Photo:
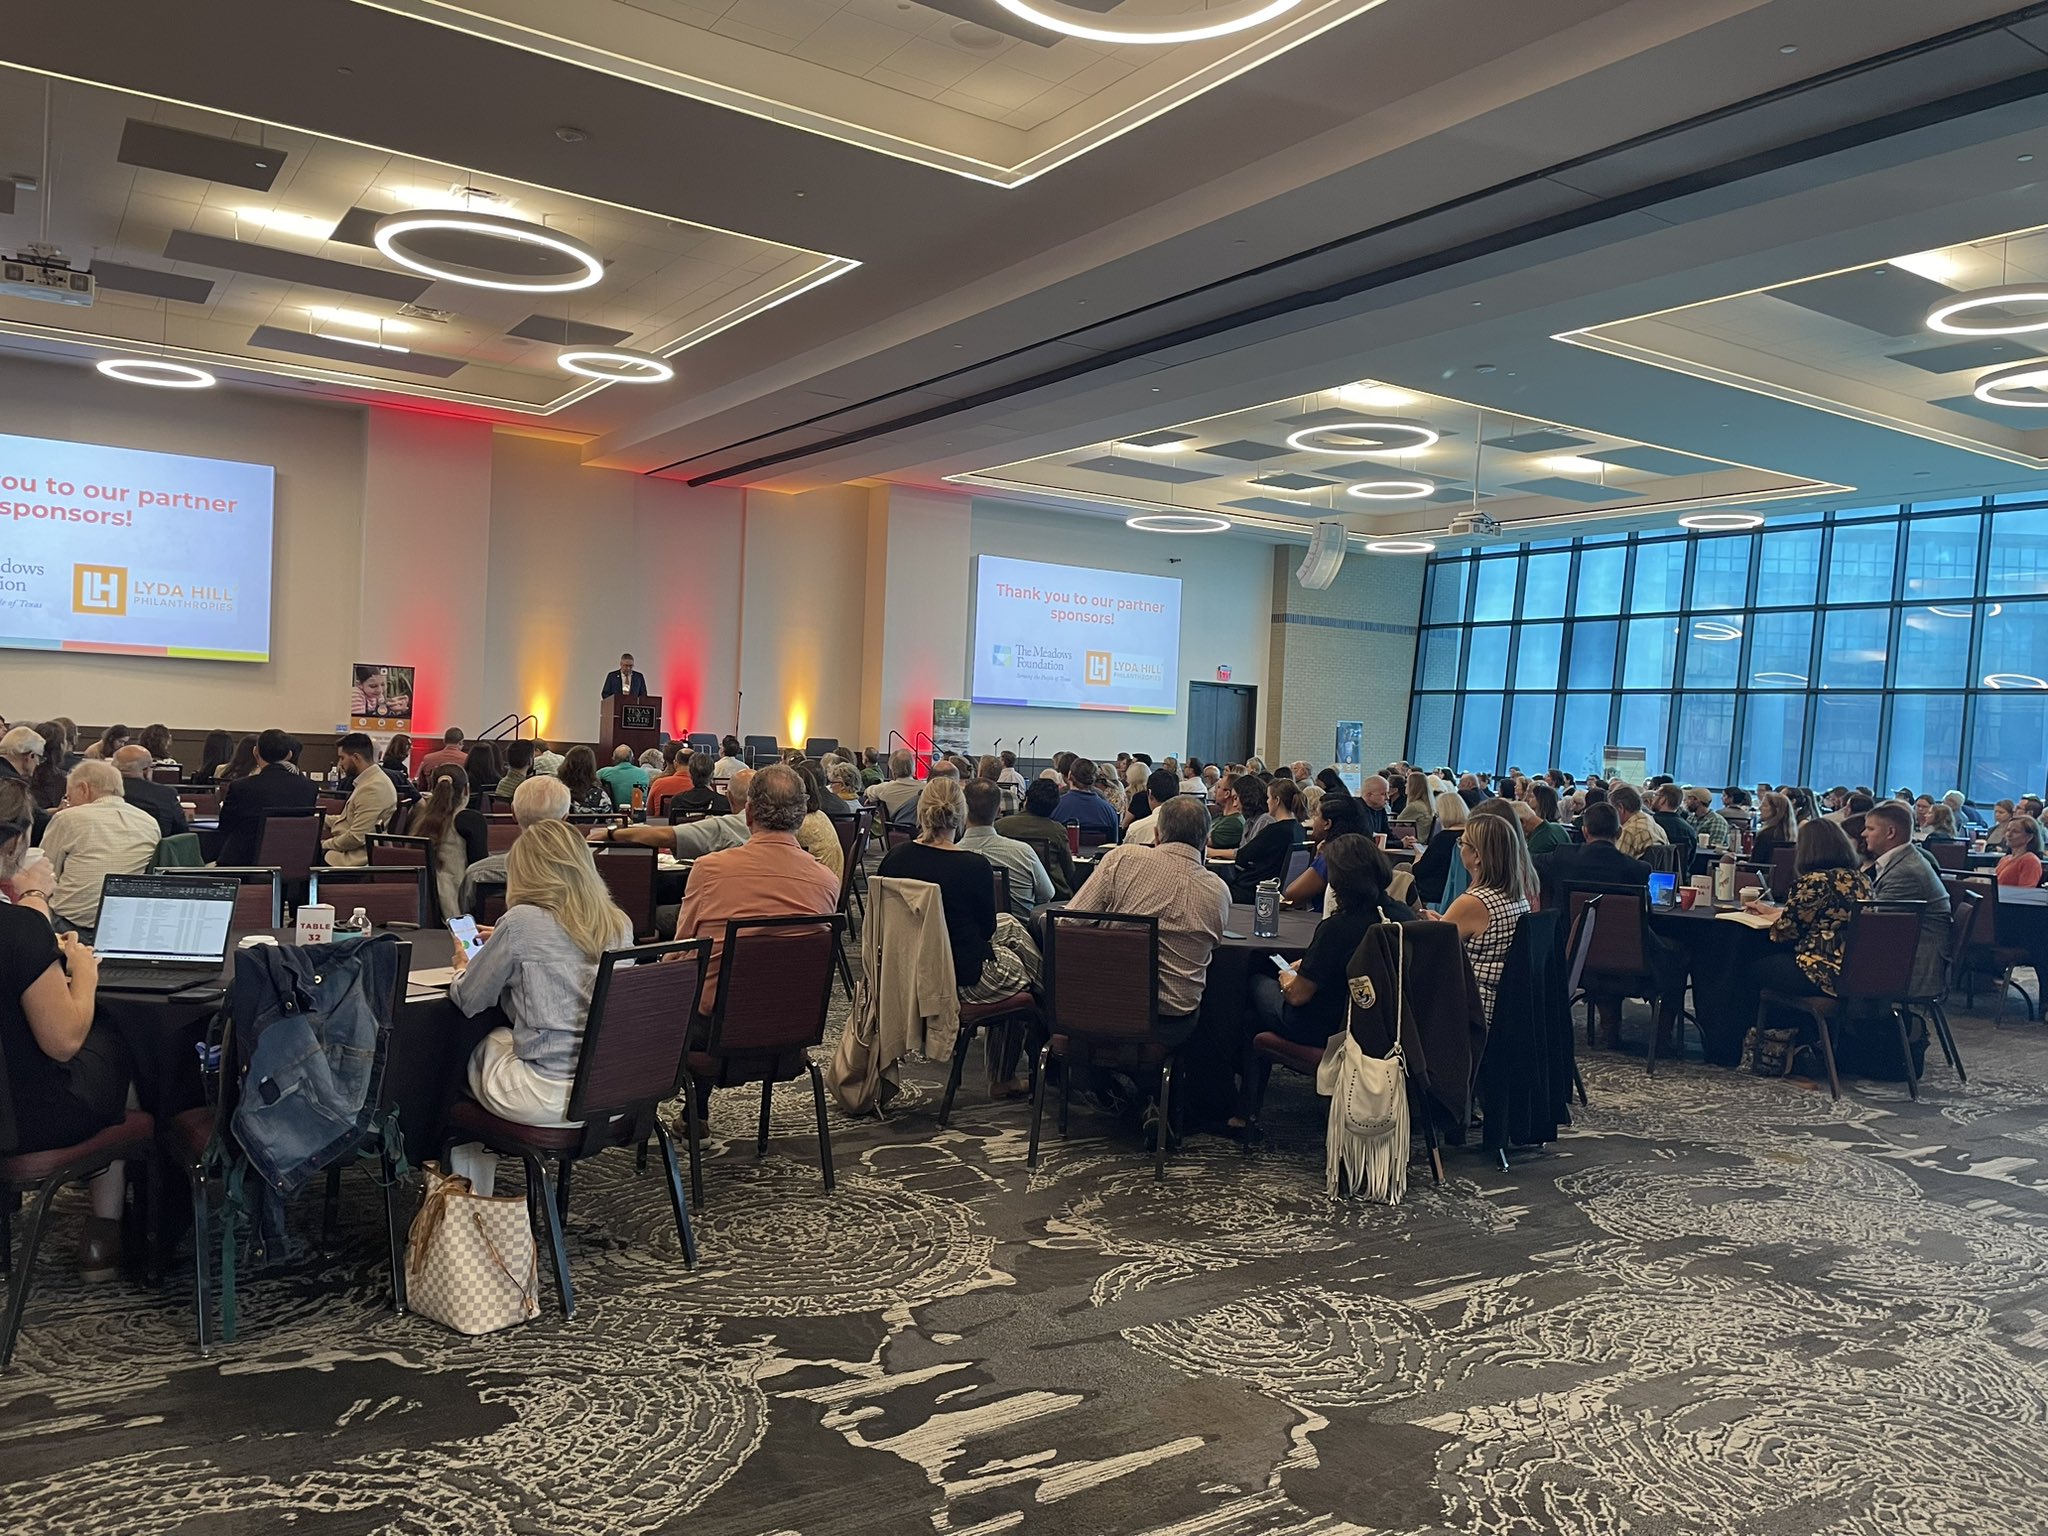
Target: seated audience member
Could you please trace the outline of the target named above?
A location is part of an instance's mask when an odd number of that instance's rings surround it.
[[[418,792],[413,783],[410,772],[410,759],[412,739],[409,735],[397,734],[392,737],[382,755],[379,764],[391,782],[394,791],[400,799],[415,799]]]
[[[2035,795],[2026,795],[2021,797],[2016,808],[2018,813],[2032,816],[2038,821],[2042,819],[2044,808],[2042,800]]]
[[[1434,808],[1436,827],[1426,846],[1413,862],[1411,873],[1414,883],[1413,899],[1418,903],[1433,905],[1442,900],[1451,866],[1456,861],[1459,841],[1470,812],[1461,795],[1447,789],[1437,795]]]
[[[41,846],[55,880],[50,902],[57,920],[89,938],[96,925],[103,881],[108,874],[134,874],[148,871],[162,835],[155,817],[124,799],[122,776],[111,762],[90,760],[81,762],[67,777],[66,807],[50,817]]]
[[[614,748],[611,763],[597,771],[597,778],[608,792],[611,806],[615,808],[630,808],[633,804],[636,789],[645,805],[653,781],[650,772],[634,760],[631,748],[622,744]]]
[[[1525,789],[1522,800],[1532,811],[1535,820],[1523,818],[1523,828],[1532,859],[1541,854],[1569,844],[1572,839],[1559,821],[1559,802],[1556,788],[1542,779],[1530,783]]]
[[[1875,902],[1910,901],[1925,903],[1913,968],[1912,987],[1915,996],[1932,996],[1939,993],[1951,912],[1948,893],[1932,860],[1911,841],[1911,813],[1905,805],[1889,800],[1866,814],[1862,834],[1865,849],[1872,858],[1871,897]]]
[[[1726,850],[1734,846],[1734,838],[1728,823],[1711,805],[1712,792],[1702,787],[1690,787],[1683,791],[1684,812],[1694,831],[1696,849]]]
[[[334,867],[361,867],[368,864],[366,837],[385,828],[397,806],[396,789],[376,759],[375,746],[367,734],[356,732],[344,736],[338,745],[337,765],[353,780],[350,795],[342,810],[328,822],[322,848],[327,865]]]
[[[1385,779],[1377,775],[1365,775],[1362,779],[1359,793],[1355,798],[1360,824],[1358,830],[1368,837],[1387,837],[1392,829],[1388,806],[1390,787]],[[1344,793],[1341,779],[1335,790],[1326,789],[1326,793]]]
[[[1944,801],[1935,801],[1930,806],[1924,832],[1919,841],[1925,843],[1961,844],[1967,841],[1958,826],[1954,810]]]
[[[862,788],[859,769],[848,761],[836,760],[827,773],[826,785],[828,792],[824,802],[825,813],[835,821],[852,818],[859,803]]]
[[[227,730],[216,729],[208,733],[202,747],[201,762],[194,779],[203,782],[212,782],[218,779],[234,752],[235,738]]]
[[[108,726],[100,738],[85,750],[83,755],[86,760],[110,761],[114,752],[127,744],[130,738],[129,728],[122,724]]]
[[[79,762],[84,760],[84,754],[79,748],[79,727],[70,717],[58,716],[44,724],[56,726],[61,733],[62,753],[56,760],[65,774]]]
[[[671,797],[693,787],[695,781],[689,770],[691,752],[685,742],[674,742],[668,747],[664,773],[652,779],[648,787],[646,799],[648,813],[653,816],[666,816],[668,803]]]
[[[38,779],[44,776],[43,767],[48,746],[44,735],[33,727],[15,726],[0,735],[0,783],[19,782],[33,809],[33,843],[39,843],[50,813],[40,802],[36,791]]]
[[[904,824],[914,819],[914,808],[923,787],[915,778],[915,759],[907,749],[897,748],[890,753],[888,759],[889,776],[887,780],[872,784],[866,791],[866,800],[877,808],[882,821]]]
[[[571,793],[572,814],[605,812],[613,808],[610,793],[598,779],[595,753],[587,746],[579,744],[568,751],[557,775]]]
[[[2002,841],[2007,851],[1995,867],[1995,875],[1998,885],[2035,889],[2044,882],[2043,853],[2047,852],[2040,823],[2028,816],[2013,814],[2006,819],[2002,831]]]
[[[1749,825],[1754,819],[1749,792],[1738,786],[1731,785],[1721,791],[1722,802],[1720,810],[1723,817],[1732,827],[1738,824]]]
[[[1390,816],[1390,832],[1417,848],[1425,847],[1435,829],[1436,818],[1426,774],[1412,771],[1406,776],[1404,801],[1399,810]]]
[[[1153,841],[1157,810],[1181,791],[1170,772],[1164,769],[1156,769],[1148,776],[1142,799],[1147,808],[1146,813],[1126,824],[1122,840],[1148,844]],[[1140,797],[1135,795],[1131,798],[1136,802]]]
[[[600,956],[632,945],[632,921],[612,900],[586,845],[569,826],[555,820],[528,826],[506,855],[506,910],[473,960],[456,945],[448,998],[469,1017],[500,1006],[511,1022],[488,1033],[471,1054],[467,1073],[470,1093],[488,1112],[524,1125],[561,1126],[574,1078]],[[479,1195],[493,1193],[496,1158],[478,1142],[453,1148],[451,1171],[469,1179]]]
[[[743,767],[730,778],[727,794],[721,794],[713,785],[715,763],[708,753],[697,752],[689,758],[690,787],[671,793],[667,814],[672,821],[685,816],[727,816],[733,814],[733,807],[742,793],[733,787],[741,774],[751,774],[752,770]]]
[[[1232,856],[1243,839],[1245,824],[1238,784],[1244,776],[1238,772],[1223,776],[1211,793],[1209,801],[1211,816],[1209,829],[1210,855]]]
[[[1646,849],[1653,846],[1667,846],[1670,840],[1662,826],[1645,811],[1640,793],[1634,786],[1622,782],[1610,786],[1608,800],[1620,816],[1621,825],[1616,847],[1631,858],[1640,858]]]
[[[1061,792],[1053,780],[1041,778],[1033,781],[1026,788],[1021,812],[1001,818],[995,824],[996,833],[1026,845],[1036,853],[1053,887],[1055,900],[1067,900],[1077,888],[1075,872],[1064,826],[1051,818]]]
[[[716,999],[726,922],[735,918],[833,914],[837,908],[840,881],[800,846],[796,834],[806,814],[806,792],[801,779],[787,766],[773,763],[747,780],[743,816],[749,832],[744,843],[700,856],[693,866],[674,934],[679,939],[705,938],[712,945],[700,1007],[708,1018]],[[992,893],[992,875],[983,882]]]
[[[1062,824],[1077,824],[1084,833],[1099,833],[1107,840],[1115,840],[1119,827],[1119,812],[1096,788],[1097,769],[1094,762],[1084,757],[1075,757],[1069,763],[1066,775],[1066,788],[1054,810],[1053,818]]]
[[[0,883],[13,893],[11,901],[0,901],[0,1040],[15,1131],[12,1154],[48,1151],[82,1142],[124,1118],[130,1070],[120,1036],[105,1023],[95,1028],[97,958],[75,935],[52,933],[54,876],[47,861],[25,866],[36,807],[24,783],[0,781]],[[80,1279],[96,1282],[112,1278],[118,1269],[125,1168],[117,1162],[91,1181],[91,1207],[79,1248]]]
[[[448,727],[444,732],[441,746],[426,754],[420,762],[419,781],[422,785],[430,784],[435,770],[444,766],[463,767],[467,782],[467,763],[466,734],[461,726]]]
[[[522,832],[528,827],[544,820],[565,820],[570,810],[568,792],[556,777],[536,775],[522,783],[512,797],[511,806],[515,826]],[[480,889],[485,886],[503,886],[506,880],[506,855],[501,852],[471,860],[464,872],[459,893],[459,911],[475,915],[478,911]]]
[[[672,819],[668,825],[633,825],[606,828],[591,835],[591,841],[650,847],[674,853],[679,859],[694,859],[719,850],[742,846],[749,838],[749,827],[744,814],[722,812],[687,821]],[[743,767],[728,784],[730,798],[743,806],[749,794],[755,770]]]
[[[1016,768],[1016,752],[1007,749],[998,754],[1002,766],[996,779],[1003,792],[1003,804],[1004,814],[1013,814],[1020,808],[1026,784],[1024,777]]]
[[[1942,798],[1942,803],[1949,807],[1958,834],[1967,838],[1974,829],[1982,825],[1982,816],[1970,808],[1962,790],[1949,790]]]
[[[1487,791],[1481,787],[1478,777],[1474,774],[1469,772],[1459,776],[1456,793],[1466,802],[1468,810],[1475,807],[1488,797]]]
[[[175,787],[154,782],[149,776],[154,765],[146,745],[133,743],[120,749],[113,755],[113,765],[121,775],[123,796],[131,804],[145,811],[157,822],[163,838],[189,832],[189,823]]]
[[[1234,860],[1232,882],[1234,898],[1247,903],[1254,900],[1257,886],[1265,880],[1282,878],[1289,853],[1304,841],[1304,829],[1299,819],[1302,799],[1301,791],[1290,777],[1277,777],[1267,792],[1266,820],[1257,833],[1240,845]]]
[[[1233,783],[1241,810],[1244,828],[1235,847],[1239,848],[1263,831],[1270,819],[1269,803],[1270,781],[1253,774],[1248,773]]]
[[[427,840],[437,896],[444,921],[465,911],[461,898],[463,879],[470,866],[488,856],[488,825],[481,813],[468,808],[469,788],[466,775],[458,763],[443,765],[425,778],[426,792],[408,825],[408,835]]]
[[[237,743],[229,759],[216,773],[216,778],[224,785],[249,776],[259,771],[262,765],[258,753],[258,735],[246,733]]]
[[[1009,911],[1020,919],[1028,918],[1036,906],[1054,899],[1055,889],[1037,852],[1030,844],[1005,836],[995,829],[1003,792],[998,782],[978,778],[965,786],[966,828],[959,840],[960,847],[980,854],[992,864],[1005,872],[1010,892]]]
[[[519,785],[538,771],[534,766],[535,744],[529,741],[515,739],[504,744],[504,770],[496,783],[495,794],[500,799],[510,799]],[[469,770],[473,784],[476,782],[477,765],[472,761]]]
[[[1625,888],[1646,891],[1651,868],[1644,862],[1621,853],[1616,844],[1620,821],[1612,804],[1589,805],[1580,824],[1584,842],[1555,848],[1534,861],[1544,907],[1557,909],[1567,930],[1571,921],[1570,898],[1572,890],[1584,888]],[[1645,957],[1657,979],[1660,1002],[1658,1027],[1660,1040],[1674,1036],[1686,984],[1687,955],[1683,945],[1647,929],[1644,935]],[[1613,1049],[1618,1043],[1621,1018],[1619,997],[1593,997],[1596,1020],[1595,1044],[1601,1049]]]
[[[1531,910],[1525,881],[1526,856],[1515,824],[1501,815],[1475,815],[1467,821],[1458,854],[1469,875],[1467,887],[1438,919],[1457,926],[1478,985],[1485,1017],[1491,1021],[1507,954],[1520,918]]]
[[[923,880],[939,888],[960,1001],[967,1003],[997,1001],[1038,985],[1041,958],[1031,935],[1011,913],[997,910],[994,898],[994,864],[958,841],[966,826],[967,804],[959,781],[944,776],[928,782],[918,802],[919,837],[889,850],[876,871],[883,878]],[[999,1069],[997,1079],[1006,1080],[1008,1073]]]
[[[814,767],[807,762],[799,761],[793,768],[805,785],[807,814],[797,830],[799,843],[838,879],[843,881],[845,874],[845,852],[831,818],[824,812],[823,803],[830,795]]]
[[[1177,793],[1201,796],[1206,795],[1208,786],[1203,777],[1205,766],[1199,758],[1190,755],[1181,770]]]
[[[1122,826],[1127,797],[1123,783],[1112,767],[1106,763],[1097,766],[1095,781],[1096,792],[1107,802],[1118,817],[1118,825]],[[1178,780],[1176,780],[1176,792],[1178,792]]]
[[[1330,765],[1314,774],[1313,785],[1324,792],[1338,792],[1349,794],[1350,790],[1335,767]]]
[[[1135,822],[1150,816],[1155,807],[1149,788],[1151,775],[1145,764],[1132,760],[1121,771],[1126,787],[1124,822],[1126,829]]]
[[[1298,788],[1304,788],[1312,782],[1311,765],[1305,760],[1296,760],[1288,765],[1288,773]]]
[[[1836,822],[1814,820],[1801,827],[1795,844],[1794,881],[1782,908],[1752,901],[1748,910],[1759,915],[1776,915],[1768,936],[1776,948],[1756,963],[1753,977],[1759,987],[1791,995],[1834,995],[1839,980],[1848,928],[1860,904],[1870,898],[1870,883],[1860,870],[1858,853]]]
[[[1283,890],[1283,897],[1291,906],[1314,907],[1322,903],[1328,883],[1322,850],[1326,843],[1339,836],[1362,835],[1363,804],[1341,788],[1337,791],[1323,793],[1308,814],[1307,837],[1316,852],[1308,868]]]
[[[1798,823],[1789,797],[1774,791],[1768,791],[1760,796],[1758,803],[1758,822],[1750,856],[1754,861],[1769,865],[1777,847],[1794,845]]]
[[[531,741],[532,753],[531,772],[538,775],[558,776],[565,760],[564,754],[553,750],[547,741],[536,737]]]
[[[1160,808],[1153,845],[1122,845],[1108,850],[1068,905],[1069,912],[1110,912],[1156,917],[1159,921],[1158,1033],[1171,1046],[1183,1045],[1195,1028],[1212,953],[1228,925],[1231,889],[1204,864],[1207,813],[1195,796],[1176,796]]]
[[[728,734],[723,737],[720,744],[720,754],[713,764],[711,773],[706,777],[728,780],[740,770],[749,766],[744,757],[741,744],[735,736]]]
[[[137,743],[149,752],[151,768],[174,768],[183,773],[182,765],[171,751],[172,736],[169,728],[161,723],[154,723],[144,728],[137,738]]]
[[[1682,813],[1683,791],[1677,784],[1668,782],[1659,786],[1651,798],[1650,815],[1665,833],[1667,841],[1679,851],[1678,873],[1682,881],[1689,875],[1698,840],[1691,821]]]
[[[262,765],[261,771],[229,783],[221,797],[218,822],[220,835],[217,863],[226,867],[251,867],[258,864],[264,817],[274,813],[311,813],[317,804],[319,786],[290,766],[291,746],[287,733],[271,728],[256,739],[255,753]]]
[[[2004,825],[2016,812],[2015,802],[2009,799],[2002,799],[1995,802],[1986,836],[1987,847],[1995,848],[2006,846],[2002,830]]]

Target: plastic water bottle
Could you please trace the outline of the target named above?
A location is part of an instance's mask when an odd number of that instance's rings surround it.
[[[365,907],[359,906],[352,910],[349,922],[350,928],[359,933],[369,933],[373,928]]]
[[[1260,882],[1255,893],[1253,936],[1259,938],[1277,938],[1279,931],[1278,925],[1281,900],[1280,884],[1275,878]]]

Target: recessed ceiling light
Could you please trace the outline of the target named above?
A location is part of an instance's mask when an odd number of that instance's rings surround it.
[[[332,235],[336,221],[299,213],[242,205],[233,210],[236,220],[251,223],[264,230],[301,235],[324,241]]]
[[[2035,157],[2032,153],[2027,153],[2016,156],[2018,163],[2030,163],[2034,161]]]
[[[1347,494],[1357,498],[1375,500],[1409,500],[1428,495],[1437,488],[1432,482],[1421,480],[1392,479],[1361,482],[1347,486]]]
[[[1537,460],[1538,467],[1558,474],[1600,474],[1611,467],[1601,461],[1573,455],[1547,456]]]
[[[996,0],[1005,10],[1031,23],[1068,36],[1112,44],[1167,45],[1226,36],[1252,28],[1296,9],[1304,0],[1246,0],[1199,13],[1133,19],[1106,27],[1100,13],[1074,8],[1054,0]]]
[[[321,338],[365,348],[403,354],[411,352],[408,347],[393,343],[387,343],[373,338],[319,331],[312,333]]]
[[[1346,404],[1373,409],[1398,410],[1416,404],[1420,397],[1405,390],[1381,383],[1361,382],[1344,386],[1335,391],[1336,397]]]
[[[1228,530],[1233,525],[1223,517],[1194,514],[1148,514],[1126,518],[1126,526],[1135,530],[1160,533],[1205,534]]]
[[[1285,440],[1286,446],[1293,451],[1350,456],[1365,454],[1395,454],[1427,447],[1439,441],[1441,435],[1426,426],[1405,422],[1357,420],[1304,428],[1289,434]],[[1414,440],[1404,445],[1386,445],[1384,436],[1389,433],[1410,434]],[[1356,439],[1367,435],[1382,446],[1366,446]],[[1351,440],[1334,442],[1323,440],[1346,437]]]
[[[1364,547],[1369,552],[1380,554],[1401,555],[1426,554],[1434,551],[1437,546],[1433,541],[1422,539],[1388,539],[1368,541]]]
[[[1946,334],[1973,336],[1989,336],[2023,334],[2048,329],[2048,315],[2016,317],[1995,314],[1988,319],[1977,323],[1962,323],[1963,318],[1981,310],[2001,310],[2009,304],[2048,304],[2048,286],[2041,283],[2021,283],[1975,290],[1938,304],[1927,316],[1925,323],[1929,329]]]
[[[1724,513],[1700,513],[1684,516],[1678,519],[1680,526],[1699,531],[1731,531],[1751,529],[1762,525],[1765,520],[1761,515],[1747,512],[1728,512]]]
[[[1945,251],[1934,250],[1893,258],[1888,265],[1943,284],[1951,283],[1961,277],[1965,269],[1961,260]]]
[[[1972,390],[1975,398],[1993,405],[2023,409],[2048,409],[2048,360],[2038,359],[1989,371],[1980,377]],[[2032,398],[2023,398],[2021,392],[2029,392]]]
[[[96,371],[105,376],[126,382],[154,387],[181,389],[200,389],[214,386],[218,381],[213,374],[203,369],[165,359],[149,358],[120,357],[101,360],[95,364]]]
[[[1782,55],[1789,56],[1797,54],[1799,50],[1798,45],[1788,45],[1780,46],[1778,51]]]
[[[429,277],[487,289],[533,293],[577,291],[597,284],[603,277],[603,260],[584,243],[560,232],[520,220],[466,210],[414,210],[387,215],[374,225],[373,240],[380,252],[399,265]],[[407,241],[416,236],[455,233],[532,252],[542,251],[569,258],[579,270],[571,272],[545,271],[530,279],[493,268],[482,268],[431,257],[407,248]]]
[[[1992,689],[2048,689],[2048,680],[2028,674],[2011,672],[1999,672],[1986,675],[1983,679],[1983,685]]]
[[[557,362],[564,370],[581,377],[615,383],[658,383],[673,379],[675,370],[666,360],[653,354],[627,349],[605,348],[579,348],[563,351],[557,355]]]
[[[449,209],[508,214],[517,204],[517,200],[489,188],[462,183],[440,186],[405,185],[383,189],[403,210]]]

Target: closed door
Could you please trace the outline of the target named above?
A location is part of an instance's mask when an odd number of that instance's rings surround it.
[[[1190,682],[1187,752],[1205,762],[1224,764],[1244,761],[1252,754],[1256,714],[1256,687],[1221,683]]]

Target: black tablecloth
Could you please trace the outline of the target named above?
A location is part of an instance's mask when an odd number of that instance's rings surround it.
[[[1252,911],[1234,904],[1229,933],[1212,953],[1202,1003],[1193,1032],[1180,1052],[1175,1078],[1176,1122],[1187,1129],[1221,1123],[1237,1112],[1237,1075],[1245,1049],[1258,1027],[1247,1000],[1251,978],[1274,973],[1263,957],[1275,953],[1292,958],[1304,955],[1320,918],[1315,912],[1286,909],[1280,914],[1278,939],[1251,938]]]
[[[1760,990],[1754,976],[1755,964],[1773,948],[1764,931],[1735,921],[1724,921],[1706,908],[1651,911],[1652,931],[1685,947],[1692,988],[1694,1011],[1705,1039],[1707,1061],[1724,1066],[1738,1065],[1744,1038],[1755,1022]]]

